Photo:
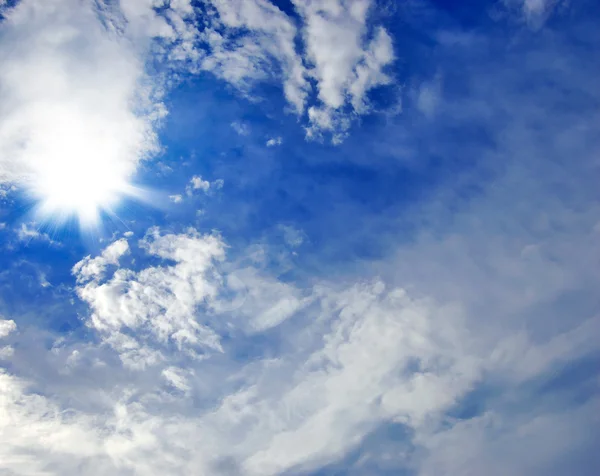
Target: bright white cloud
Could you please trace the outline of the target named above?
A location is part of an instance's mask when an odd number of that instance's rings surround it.
[[[223,258],[223,244],[218,238],[191,231],[181,235],[163,234],[153,229],[141,244],[150,254],[174,263],[135,271],[120,267],[107,279],[91,272],[90,260],[119,260],[125,249],[122,239],[112,244],[98,257],[86,260],[74,270],[80,274],[90,269],[78,293],[91,307],[90,325],[121,357],[124,367],[109,363],[111,394],[97,410],[72,409],[68,415],[61,411],[61,403],[29,392],[26,382],[6,373],[0,374],[3,409],[12,421],[0,421],[0,428],[25,425],[32,431],[11,433],[10,443],[1,446],[0,468],[28,475],[47,467],[68,476],[86,468],[86,474],[165,474],[228,474],[228,468],[247,475],[280,474],[291,469],[308,470],[338,459],[381,423],[392,421],[414,433],[412,442],[428,450],[420,464],[423,475],[435,474],[440,465],[457,469],[465,457],[470,467],[489,467],[484,454],[463,449],[465,438],[474,438],[483,445],[497,445],[482,428],[500,424],[503,432],[522,434],[524,422],[501,420],[490,414],[464,422],[444,420],[444,413],[477,384],[483,372],[504,372],[490,356],[495,347],[482,349],[473,339],[462,307],[441,305],[428,298],[416,298],[402,288],[388,288],[381,281],[354,284],[346,288],[322,282],[304,291],[246,268],[234,272],[244,287],[228,287],[231,292],[245,294],[243,305],[235,310],[218,308],[224,281],[214,265]],[[274,312],[285,319],[294,314],[302,316],[302,331],[286,333],[286,348],[274,358],[245,363],[229,359],[215,329],[237,340],[236,328],[252,335],[286,324]],[[533,357],[514,346],[509,353],[522,367],[534,362],[536,369],[524,379],[525,383],[556,367],[557,359],[577,343],[593,350],[594,334],[583,328],[577,335],[564,335],[564,344],[546,347],[530,342],[527,346],[541,357]],[[202,330],[202,344],[219,352],[203,354],[203,359],[185,357],[189,339],[176,354],[168,351],[168,341],[177,342],[177,334]],[[77,359],[69,358],[69,372],[99,372],[102,367],[88,365],[91,348],[79,348]],[[218,403],[204,407],[187,406],[202,397]],[[584,405],[579,411],[583,419],[594,414],[594,408]],[[213,311],[219,315],[211,330],[204,326]],[[415,463],[409,455],[395,455],[407,466]],[[539,411],[550,425],[557,416]],[[446,446],[464,450],[449,455]],[[198,439],[210,443],[197,447]],[[65,355],[75,355],[65,347]]]
[[[114,241],[99,256],[84,258],[73,270],[78,280],[78,295],[90,306],[88,325],[121,360],[119,365],[103,347],[62,344],[55,349],[54,362],[74,378],[86,374],[86,392],[105,395],[93,406],[75,403],[68,414],[62,411],[67,402],[30,393],[27,382],[5,372],[0,375],[1,406],[10,421],[0,419],[1,430],[24,426],[32,432],[10,432],[8,444],[0,445],[0,469],[29,475],[48,467],[60,474],[122,474],[229,474],[234,467],[237,474],[262,475],[316,468],[340,458],[380,425],[390,421],[414,435],[407,441],[428,451],[418,463],[423,475],[435,474],[440,465],[459,469],[464,457],[470,468],[493,464],[475,451],[449,455],[444,447],[461,448],[470,436],[489,448],[495,444],[480,426],[499,425],[506,434],[521,434],[524,422],[486,415],[467,421],[448,421],[444,414],[480,381],[483,374],[496,376],[511,388],[535,379],[577,355],[586,356],[595,350],[597,321],[589,322],[546,343],[527,340],[516,346],[510,329],[489,340],[474,332],[476,307],[437,302],[423,294],[428,285],[410,291],[375,281],[341,285],[320,281],[303,289],[269,275],[257,268],[224,261],[225,246],[221,238],[191,230],[181,234],[163,233],[153,228],[139,244],[147,253],[162,263],[134,270],[120,263],[130,249],[125,239]],[[232,354],[251,340],[280,328],[270,341],[279,349],[256,360],[240,361]],[[430,249],[418,243],[407,255],[429,256]],[[417,464],[412,455],[395,455],[405,467]],[[540,408],[540,416],[554,422],[557,416]],[[592,407],[584,405],[579,411],[583,417],[594,414]],[[8,332],[14,331],[14,322],[0,321]],[[484,287],[478,290],[488,296],[495,291]],[[21,359],[18,347],[11,359]],[[108,265],[116,268],[107,275]],[[198,447],[198,440],[209,442]]]
[[[186,194],[191,195],[197,190],[201,190],[206,194],[209,190],[211,186],[210,181],[203,180],[201,176],[193,176],[189,184],[186,188]]]
[[[321,137],[323,133],[330,134],[336,143],[342,141],[351,124],[349,111],[360,114],[370,111],[367,94],[373,87],[393,83],[392,78],[383,71],[395,58],[391,38],[384,28],[369,23],[370,0],[317,0],[293,2],[302,22],[298,24],[275,6],[266,0],[225,1],[213,0],[212,4],[218,15],[212,20],[216,23],[202,34],[211,52],[203,58],[203,68],[212,71],[244,92],[249,93],[254,82],[278,77],[282,82],[285,96],[293,110],[300,114],[308,112],[308,138]],[[317,98],[313,93],[309,79],[315,80]],[[297,40],[302,40],[303,48],[296,47]]]
[[[104,249],[101,255],[93,258],[89,255],[74,265],[73,272],[77,277],[78,282],[84,282],[93,279],[97,280],[103,277],[107,265],[118,265],[121,257],[129,252],[129,245],[126,239],[119,239]]]
[[[309,74],[317,80],[318,96],[323,105],[313,106],[309,113],[311,125],[308,130],[308,137],[316,137],[322,130],[331,131],[338,142],[349,127],[349,121],[334,118],[340,115],[339,111],[350,103],[355,112],[360,113],[368,110],[367,92],[375,86],[388,84],[393,80],[383,72],[383,68],[395,60],[391,38],[382,27],[376,28],[373,32],[369,32],[368,15],[372,3],[368,0],[339,1],[315,0],[308,2],[296,1],[295,5],[304,18],[305,25],[303,33],[307,48],[307,56],[312,66]]]
[[[266,0],[212,0],[212,4],[218,13],[214,26],[206,32],[204,37],[211,50],[203,62],[203,68],[210,70],[242,90],[248,90],[252,80],[265,79],[270,70],[279,68],[285,97],[297,113],[303,112],[308,90],[308,83],[301,57],[296,53],[295,40],[297,32],[293,21],[272,3]],[[239,38],[244,29],[251,33]],[[277,64],[276,68],[268,67],[274,60]]]
[[[108,280],[99,281],[107,263],[115,263],[129,248],[124,238],[114,243],[98,258],[87,258],[73,268],[79,282],[78,295],[94,309],[87,324],[100,333],[105,341],[119,352],[123,361],[132,367],[143,367],[162,360],[161,351],[173,345],[180,351],[193,356],[200,356],[204,350],[221,350],[218,336],[211,329],[195,320],[195,309],[201,303],[214,297],[217,293],[219,278],[213,268],[212,261],[222,259],[224,252],[223,243],[215,236],[202,237],[195,232],[185,235],[160,235],[155,229],[141,243],[149,254],[174,261],[178,264],[169,268],[147,268],[137,273],[127,269],[118,269]],[[141,342],[131,334],[132,330],[138,336],[145,336]]]
[[[346,102],[346,94],[351,95],[354,108],[358,111],[362,109],[365,92],[372,86],[388,82],[389,78],[382,73],[381,68],[391,62],[394,56],[390,37],[383,28],[378,28],[370,41],[367,36],[367,16],[371,5],[369,0],[356,0],[347,2],[337,1],[316,0],[309,2],[297,2],[296,6],[304,17],[306,23],[304,34],[308,50],[308,57],[315,67],[311,72],[318,81],[318,96],[327,108],[340,109]]]
[[[0,319],[0,338],[3,338],[7,336],[15,330],[16,330],[16,325],[14,321],[12,320],[8,320]]]

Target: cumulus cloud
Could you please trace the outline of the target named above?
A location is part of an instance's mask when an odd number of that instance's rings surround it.
[[[392,41],[385,29],[380,27],[370,33],[367,22],[371,2],[364,0],[348,2],[319,0],[310,2],[294,2],[305,20],[304,37],[307,47],[308,60],[314,65],[310,73],[317,81],[318,96],[323,105],[313,106],[309,114],[311,125],[308,130],[309,137],[315,136],[322,130],[330,130],[339,141],[350,125],[345,120],[334,120],[332,116],[346,106],[349,98],[351,106],[355,112],[360,113],[368,109],[366,98],[367,91],[376,86],[390,83],[392,79],[384,73],[383,68],[394,60]]]
[[[214,191],[220,190],[224,184],[224,179],[218,179],[211,182],[205,180],[199,175],[194,175],[186,186],[185,189],[185,194],[189,197],[193,197],[198,192],[208,195],[212,195]],[[182,202],[184,197],[180,193],[175,195],[171,195],[170,198],[174,203],[178,203]]]
[[[228,392],[225,387],[211,388],[211,398],[218,398],[219,404],[188,413],[186,399],[201,396],[202,378],[210,378],[212,356],[189,361],[183,369],[166,356],[167,341],[184,332],[188,337],[203,328],[202,344],[220,349],[217,335],[200,323],[206,316],[198,313],[197,306],[216,298],[220,280],[211,274],[213,260],[222,257],[223,244],[215,237],[203,236],[194,231],[179,235],[163,234],[153,229],[141,244],[151,254],[176,263],[167,267],[149,267],[137,272],[121,268],[101,283],[91,271],[81,278],[88,280],[77,292],[91,307],[90,325],[120,356],[125,368],[112,367],[113,378],[129,369],[157,366],[161,377],[143,393],[130,394],[129,385],[113,387],[107,408],[98,413],[73,408],[69,416],[61,412],[59,402],[29,393],[26,382],[6,373],[2,374],[5,411],[17,422],[35,430],[36,438],[20,433],[4,447],[0,468],[30,474],[46,466],[66,474],[85,468],[95,475],[109,469],[121,475],[130,471],[150,475],[162,470],[192,475],[201,472],[225,475],[227,460],[242,474],[275,474],[301,465],[308,468],[338,457],[381,421],[393,417],[416,427],[424,423],[424,415],[432,415],[447,407],[478,375],[465,350],[452,313],[442,312],[436,326],[429,321],[440,312],[432,302],[413,300],[402,289],[386,289],[380,281],[339,290],[324,283],[309,291],[310,299],[298,300],[300,289],[248,271],[237,276],[245,282],[249,297],[237,318],[225,313],[234,325],[240,317],[251,321],[250,335],[281,325],[282,317],[299,312],[311,320],[303,333],[289,336],[289,348],[277,357],[247,364],[231,361],[218,372],[221,383],[228,375],[240,382]],[[96,259],[116,259],[124,250],[119,239]],[[84,348],[70,366],[85,365]],[[77,274],[90,267],[90,259],[73,270]],[[193,444],[199,437],[211,443],[200,448]],[[249,338],[227,331],[231,338]],[[53,439],[38,438],[46,434],[58,435]],[[419,368],[411,365],[415,359],[421,362]],[[18,400],[24,411],[15,411]],[[399,399],[400,393],[411,398]]]
[[[200,356],[204,350],[221,350],[218,335],[195,319],[195,309],[201,303],[214,297],[217,293],[219,277],[212,265],[213,261],[223,258],[224,246],[217,236],[200,237],[194,230],[187,235],[160,235],[157,230],[153,230],[140,242],[150,255],[175,261],[176,265],[168,268],[154,267],[137,272],[126,269],[117,269],[109,279],[100,281],[106,263],[114,263],[129,249],[126,241],[122,239],[112,244],[97,258],[87,258],[76,265],[73,269],[79,283],[78,295],[94,309],[87,324],[102,335],[105,342],[116,350],[127,365],[142,368],[163,359],[161,351],[173,346],[180,351],[192,356]],[[145,335],[141,342],[136,336]]]
[[[201,190],[205,192],[207,192],[210,188],[210,182],[203,180],[201,176],[193,176],[191,180],[187,190],[189,195],[190,194],[195,190]]]
[[[49,468],[61,474],[101,474],[109,470],[114,474],[229,474],[234,467],[237,474],[260,475],[307,471],[337,460],[383,423],[391,423],[414,436],[406,442],[427,450],[424,455],[398,454],[401,466],[420,465],[423,474],[436,474],[440,467],[460,469],[463,460],[472,468],[494,465],[480,452],[464,448],[464,441],[474,438],[484,451],[512,440],[489,441],[490,424],[509,434],[523,434],[526,423],[521,419],[508,420],[492,413],[467,420],[450,421],[445,415],[490,372],[508,379],[507,385],[526,384],[556,368],[556,362],[577,343],[583,355],[593,350],[594,335],[584,328],[561,337],[563,344],[526,344],[536,357],[508,344],[502,336],[485,349],[474,340],[467,310],[458,305],[442,303],[375,280],[342,286],[322,281],[303,289],[247,267],[233,270],[241,286],[230,286],[218,264],[224,259],[224,244],[220,238],[191,230],[182,234],[169,234],[153,228],[141,242],[142,249],[169,264],[133,270],[120,266],[106,279],[101,266],[91,267],[92,260],[118,262],[126,247],[121,239],[108,246],[100,256],[85,260],[73,270],[81,278],[77,293],[90,307],[89,327],[122,358],[121,367],[104,355],[104,366],[109,365],[109,392],[96,409],[76,403],[65,413],[65,402],[31,392],[28,382],[6,372],[0,374],[3,409],[12,422],[0,421],[0,428],[28,427],[32,431],[13,433],[8,444],[2,444],[0,468],[26,475]],[[254,361],[238,361],[231,352],[265,332],[269,332],[282,325],[280,350]],[[70,372],[100,372],[102,367],[89,364],[95,348],[78,347],[76,360],[69,358]],[[531,373],[513,378],[503,372],[504,364],[493,357],[501,348],[504,356],[517,359],[520,367],[536,365]],[[540,408],[540,426],[526,431],[534,440],[555,422],[565,429],[565,420]],[[224,286],[229,292],[246,294],[243,305],[236,309],[218,308]],[[577,410],[582,420],[596,413],[592,402]],[[294,314],[302,319],[300,327],[290,319]],[[64,355],[75,355],[71,349],[63,344]],[[197,447],[197,440],[211,442]],[[179,352],[169,351],[170,342]]]
[[[76,275],[78,282],[84,282],[93,279],[101,279],[104,273],[107,265],[118,265],[121,257],[129,252],[129,245],[126,239],[119,239],[104,249],[101,255],[93,258],[89,256],[75,264],[72,271]]]
[[[8,320],[0,319],[0,338],[6,337],[7,336],[15,330],[16,330],[16,325],[14,321],[12,320]]]

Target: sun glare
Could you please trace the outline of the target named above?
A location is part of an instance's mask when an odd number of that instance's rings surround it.
[[[63,157],[59,160],[55,160],[39,171],[32,189],[39,201],[38,210],[45,216],[60,218],[76,216],[82,225],[91,225],[98,222],[101,210],[110,211],[124,195],[129,194],[131,187],[121,169],[108,161],[103,162],[79,160],[75,158]]]
[[[103,212],[114,216],[115,208],[124,197],[140,197],[141,191],[130,183],[130,178],[135,170],[137,161],[133,159],[137,143],[124,141],[121,137],[130,137],[130,131],[116,130],[91,114],[84,114],[79,111],[63,107],[49,112],[54,112],[54,122],[49,127],[47,120],[28,150],[30,166],[27,183],[29,194],[37,202],[35,213],[42,220],[60,223],[72,218],[77,218],[81,227],[90,228],[98,226]],[[47,119],[48,110],[44,116]]]

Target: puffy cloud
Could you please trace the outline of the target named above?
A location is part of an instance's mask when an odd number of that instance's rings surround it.
[[[186,188],[186,193],[189,197],[193,195],[195,191],[200,190],[206,194],[212,191],[219,190],[223,187],[224,183],[224,179],[217,179],[212,182],[202,179],[202,177],[198,175],[193,176],[190,182]]]
[[[383,68],[394,60],[392,41],[385,29],[380,27],[369,33],[368,15],[371,4],[369,0],[358,0],[345,2],[339,1],[314,0],[309,2],[294,2],[305,21],[304,36],[307,47],[307,56],[313,67],[309,73],[317,80],[318,96],[323,106],[314,106],[309,113],[310,126],[308,130],[308,136],[313,137],[321,130],[331,130],[339,142],[350,125],[346,120],[334,120],[332,116],[346,106],[349,98],[351,107],[359,114],[369,109],[365,94],[373,87],[390,83],[392,79],[383,72]]]
[[[448,420],[446,415],[488,374],[505,375],[495,355],[494,347],[483,349],[475,340],[462,307],[443,304],[376,281],[343,287],[321,282],[305,291],[247,270],[236,275],[246,289],[228,288],[249,295],[242,306],[234,311],[218,308],[219,286],[226,286],[226,280],[210,278],[215,257],[222,257],[223,244],[217,238],[190,231],[181,235],[163,234],[153,229],[141,244],[149,253],[174,264],[148,267],[136,272],[120,268],[102,284],[94,281],[79,289],[80,296],[91,305],[91,327],[120,354],[126,367],[110,364],[110,392],[97,410],[77,404],[68,414],[61,410],[66,403],[31,393],[26,382],[6,373],[0,374],[3,408],[12,421],[0,421],[1,428],[25,425],[33,431],[13,433],[9,444],[3,444],[0,468],[29,475],[45,468],[68,475],[86,468],[86,473],[141,474],[229,474],[233,467],[238,474],[261,475],[308,471],[340,458],[380,425],[390,421],[412,436],[405,441],[427,451],[418,455],[395,453],[401,466],[419,465],[422,474],[437,474],[440,468],[494,468],[494,460],[485,460],[491,450],[509,445],[512,437],[491,440],[490,425],[518,438],[539,438],[554,424],[580,434],[583,420],[596,413],[592,401],[577,410],[582,419],[572,424],[543,408],[539,408],[539,428],[519,418],[506,419],[501,409],[467,420]],[[527,385],[556,368],[556,360],[583,342],[593,352],[595,336],[584,328],[577,334],[561,336],[563,344],[544,347],[531,341],[526,346],[543,358],[538,358],[498,341],[505,353],[522,367],[535,363],[535,371],[504,382],[516,389],[521,381]],[[164,331],[167,336],[209,319],[212,308],[219,318],[210,325],[235,345],[197,361],[168,351],[158,334]],[[230,353],[256,335],[286,324],[261,308],[301,316],[302,325],[290,323],[280,338],[281,351],[270,358],[239,362]],[[70,363],[72,371],[98,372],[85,356],[93,349],[80,348],[78,358]],[[305,293],[307,298],[283,312],[280,302]],[[476,440],[482,451],[465,449],[463,441]],[[572,448],[561,439],[555,447],[566,453]],[[111,302],[119,308],[103,307],[101,296]],[[101,289],[121,286],[112,296]],[[132,374],[127,370],[146,367],[146,372]],[[200,439],[211,443],[199,447],[194,443]],[[140,317],[137,322],[126,317],[134,314]],[[138,332],[126,336],[128,327]],[[244,327],[240,318],[253,324]],[[245,328],[246,336],[235,332]],[[206,400],[206,405],[191,404]]]
[[[119,353],[126,364],[136,368],[154,364],[162,359],[161,351],[172,346],[191,356],[200,356],[204,350],[221,350],[218,336],[211,329],[197,321],[195,309],[201,303],[214,297],[218,289],[219,276],[213,268],[213,261],[223,259],[224,245],[217,236],[200,237],[194,230],[185,235],[160,235],[157,230],[153,230],[140,242],[150,255],[174,261],[176,265],[167,268],[151,267],[137,272],[119,267],[109,279],[100,282],[98,277],[112,257],[114,262],[128,250],[127,242],[123,239],[108,247],[99,258],[87,258],[74,266],[73,271],[80,285],[77,292],[81,299],[87,302],[93,311],[87,324],[100,333],[105,341]]]
[[[142,250],[162,262],[131,270],[119,262],[130,249],[122,238],[109,245],[99,256],[86,258],[74,267],[80,298],[90,306],[88,325],[100,339],[100,346],[65,342],[55,347],[49,357],[36,360],[67,369],[60,389],[46,395],[33,393],[27,381],[5,372],[0,374],[1,406],[10,421],[0,419],[1,429],[25,427],[32,431],[11,432],[1,447],[0,469],[27,475],[45,470],[53,474],[105,474],[231,474],[263,475],[308,471],[339,459],[384,424],[395,425],[407,434],[405,443],[426,451],[414,454],[394,451],[397,467],[419,467],[422,475],[438,473],[440,466],[454,469],[495,467],[488,454],[499,447],[510,448],[511,437],[494,440],[488,430],[492,425],[507,435],[531,435],[535,439],[554,423],[579,435],[584,419],[596,413],[592,401],[576,409],[582,420],[570,424],[549,408],[539,407],[539,428],[517,417],[507,417],[503,406],[466,420],[447,417],[486,376],[500,382],[517,393],[570,359],[588,356],[596,349],[598,322],[592,320],[545,343],[514,335],[507,320],[506,331],[491,339],[477,330],[477,307],[433,300],[422,283],[411,291],[376,281],[335,284],[320,280],[304,287],[268,275],[265,271],[225,260],[225,245],[220,237],[189,231],[175,235],[152,228],[140,243]],[[254,359],[238,359],[257,339],[265,349]],[[96,404],[84,404],[83,387],[68,388],[86,374],[85,394],[95,395]],[[426,257],[431,251],[420,243],[406,253]],[[474,437],[482,451],[464,449],[464,442]],[[560,439],[556,447],[566,454],[573,448]],[[114,361],[103,345],[109,346],[120,357],[122,364]],[[541,446],[536,461],[542,461],[550,441]],[[15,363],[24,357],[17,347],[11,358]],[[46,384],[37,376],[34,389]],[[117,267],[107,276],[106,265]],[[488,297],[490,288],[479,288]],[[463,448],[450,454],[448,448]]]
[[[201,176],[193,176],[188,187],[188,194],[192,193],[194,189],[195,190],[201,190],[205,192],[209,190],[210,186],[210,182],[203,180]]]
[[[202,397],[202,379],[210,378],[212,358],[188,361],[185,367],[175,365],[163,346],[157,333],[172,334],[204,319],[193,307],[216,296],[210,285],[211,260],[222,254],[222,245],[217,238],[191,232],[181,235],[160,234],[156,229],[141,244],[151,254],[176,263],[167,267],[148,267],[136,273],[122,268],[102,284],[93,279],[77,291],[91,307],[90,326],[121,355],[126,368],[158,366],[160,378],[133,391],[127,381],[120,385],[118,375],[128,370],[113,366],[111,395],[97,411],[74,409],[67,415],[48,397],[31,395],[25,382],[3,373],[2,402],[12,422],[0,421],[0,427],[26,423],[37,435],[54,434],[56,438],[34,438],[28,433],[15,434],[9,445],[4,445],[0,468],[28,475],[47,467],[67,475],[84,468],[94,475],[110,468],[114,474],[155,474],[166,471],[188,474],[226,474],[227,465],[234,465],[241,474],[276,474],[301,465],[308,468],[339,457],[380,422],[393,417],[416,427],[422,424],[424,415],[434,415],[448,406],[478,375],[466,352],[452,313],[435,308],[432,302],[414,300],[400,289],[386,291],[383,283],[361,284],[339,290],[323,284],[310,291],[312,296],[300,305],[289,299],[300,292],[289,285],[248,272],[241,275],[249,295],[237,318],[228,311],[221,315],[235,324],[240,316],[252,322],[251,334],[267,330],[281,323],[281,316],[301,311],[309,323],[302,333],[289,335],[289,347],[276,358],[247,363],[231,361],[219,370],[218,381],[222,384],[229,378],[239,381],[229,392],[226,385],[210,386],[210,399],[217,399],[217,405],[191,411],[185,399]],[[86,362],[82,348],[70,365],[74,371]],[[414,398],[397,400],[404,385]],[[200,438],[211,443],[198,448],[193,442]],[[111,296],[106,288],[121,287]],[[139,331],[134,335],[125,335],[128,328]],[[127,318],[135,313],[139,321]],[[22,411],[14,411],[18,401]],[[120,254],[113,250],[105,255]]]
[[[0,319],[0,338],[3,338],[7,336],[11,333],[16,330],[16,325],[14,321],[12,320],[8,320]]]
[[[93,258],[89,255],[74,265],[73,272],[77,277],[78,282],[84,282],[93,279],[97,280],[102,278],[107,265],[118,265],[121,257],[129,252],[129,245],[126,239],[119,239],[104,249],[101,255]]]

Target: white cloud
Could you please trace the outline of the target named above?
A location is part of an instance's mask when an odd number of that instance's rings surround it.
[[[200,175],[196,175],[191,178],[189,183],[186,187],[186,194],[191,197],[195,192],[199,190],[206,194],[212,194],[213,191],[219,190],[223,187],[224,183],[223,179],[218,179],[211,182],[204,180]]]
[[[333,0],[293,1],[301,20],[297,28],[295,22],[275,6],[264,0],[252,0],[231,2],[212,0],[218,14],[213,20],[215,24],[202,34],[212,51],[203,59],[203,68],[212,71],[244,92],[250,92],[254,82],[277,78],[282,79],[285,98],[298,114],[308,111],[308,138],[318,138],[324,133],[330,133],[336,143],[342,141],[350,126],[352,114],[361,114],[370,111],[367,95],[368,91],[376,86],[390,84],[393,80],[383,71],[395,58],[391,38],[384,28],[369,23],[370,0],[355,0],[349,1]],[[309,78],[316,82],[317,100],[313,97]],[[304,48],[296,48],[295,41],[302,39]]]
[[[190,179],[190,184],[186,188],[186,193],[191,196],[195,190],[201,190],[205,193],[208,193],[209,189],[210,189],[211,185],[209,181],[203,180],[201,176],[193,176],[191,180]]]
[[[8,320],[0,319],[0,338],[2,338],[6,337],[11,333],[16,330],[16,325],[14,321],[12,320]]]
[[[281,145],[283,142],[282,138],[280,137],[275,137],[267,140],[266,145],[268,147],[273,147]]]
[[[5,320],[0,318],[0,339],[5,338],[15,331],[17,327],[13,320]],[[0,360],[7,360],[11,358],[14,353],[14,347],[7,345],[5,346],[0,346]]]
[[[405,431],[404,440],[395,443],[392,453],[399,465],[423,476],[442,474],[562,474],[557,462],[577,458],[588,444],[591,452],[600,413],[597,398],[546,391],[552,395],[533,392],[576,359],[597,356],[600,327],[597,314],[598,208],[586,193],[597,186],[587,167],[573,167],[573,155],[596,150],[594,122],[585,115],[565,119],[554,112],[547,97],[511,96],[506,78],[491,70],[492,82],[480,76],[473,82],[472,101],[459,102],[456,121],[472,107],[511,110],[511,121],[497,132],[503,149],[494,148],[492,159],[502,165],[492,184],[467,204],[444,192],[415,212],[417,223],[434,223],[430,235],[419,235],[368,267],[384,277],[367,279],[362,265],[358,276],[337,276],[334,284],[318,276],[290,280],[250,266],[225,261],[224,240],[192,230],[178,234],[150,230],[140,244],[153,261],[135,268],[123,259],[130,250],[126,239],[117,240],[96,257],[88,256],[73,267],[79,296],[90,309],[85,318],[93,337],[84,343],[63,338],[47,351],[48,335],[28,340],[23,325],[15,338],[13,321],[0,320],[0,337],[20,343],[0,348],[0,358],[10,360],[9,370],[0,370],[0,473],[30,475],[199,475],[301,473],[334,462],[358,447],[382,425],[391,424]],[[478,400],[484,409],[472,418],[449,411],[479,385],[492,383],[494,396]],[[438,209],[443,206],[451,209],[450,219]],[[570,79],[578,68],[564,68]],[[322,114],[323,124],[335,119]],[[379,446],[377,441],[359,449]],[[293,232],[288,244],[297,243]],[[440,230],[438,223],[452,221]]]
[[[210,53],[203,62],[203,68],[210,70],[242,90],[247,90],[253,80],[265,78],[270,71],[269,65],[275,60],[282,80],[285,97],[296,112],[302,113],[309,88],[301,56],[297,55],[295,46],[296,28],[293,21],[272,3],[266,0],[213,0],[212,3],[218,13],[215,26],[206,32],[204,37],[211,49]],[[250,33],[239,38],[245,31]],[[222,25],[226,30],[219,29]]]
[[[367,0],[343,1],[316,0],[309,2],[294,2],[305,21],[304,36],[307,48],[307,56],[313,67],[309,72],[317,81],[318,96],[323,106],[313,106],[309,112],[309,118],[311,125],[308,130],[308,137],[316,137],[321,130],[332,131],[338,142],[350,125],[348,121],[332,117],[349,103],[357,114],[369,110],[366,94],[372,87],[388,84],[393,80],[383,72],[383,68],[395,60],[391,38],[382,27],[377,28],[369,35],[368,18],[371,2]]]
[[[118,265],[120,258],[129,252],[129,245],[126,239],[119,239],[104,249],[101,255],[93,258],[89,256],[75,264],[72,271],[77,277],[78,282],[84,282],[92,279],[97,280],[102,278],[106,269],[107,265]]]
[[[34,223],[22,223],[20,229],[19,227],[17,231],[17,235],[20,241],[28,242],[32,240],[41,240],[45,241],[52,242],[51,238],[45,233],[36,228]]]
[[[221,350],[218,336],[210,329],[196,320],[195,311],[197,306],[216,295],[220,278],[213,268],[213,261],[222,259],[224,252],[223,243],[215,236],[201,236],[194,230],[185,235],[161,235],[155,229],[140,242],[150,255],[175,261],[176,265],[168,268],[152,267],[136,272],[126,269],[117,269],[109,279],[100,282],[98,278],[108,260],[104,253],[116,259],[128,250],[127,242],[123,239],[108,247],[100,258],[87,258],[72,268],[80,285],[77,291],[81,299],[88,303],[93,311],[87,324],[100,333],[105,341],[118,352],[125,363],[132,367],[144,367],[162,360],[161,351],[172,345],[191,356],[200,356],[204,350]],[[139,340],[128,334],[133,331],[146,337]],[[112,248],[118,243],[117,249]]]
[[[219,190],[223,188],[224,184],[224,180],[222,179],[218,179],[214,181],[211,184],[214,189]]]
[[[190,386],[188,382],[188,375],[189,373],[182,369],[175,367],[168,367],[162,371],[162,375],[168,383],[170,385],[176,389],[187,394],[190,390]]]
[[[169,199],[174,203],[181,203],[183,200],[183,196],[180,194],[176,194],[172,195],[169,195]]]
[[[123,238],[111,244],[99,256],[85,259],[74,267],[80,298],[90,306],[89,327],[122,359],[121,367],[101,347],[64,344],[56,349],[68,362],[69,376],[86,375],[85,393],[102,396],[96,405],[82,405],[83,398],[59,400],[31,393],[25,381],[6,373],[0,374],[1,405],[10,422],[0,420],[0,428],[29,428],[32,432],[13,432],[0,448],[0,469],[27,475],[49,468],[59,474],[146,474],[231,474],[260,475],[309,470],[339,459],[380,425],[390,421],[407,429],[409,443],[427,451],[418,462],[396,453],[403,466],[418,465],[424,475],[437,473],[439,467],[455,468],[485,468],[495,463],[474,450],[464,449],[464,439],[475,438],[488,453],[498,446],[482,429],[499,422],[506,435],[522,435],[524,421],[502,420],[500,413],[489,423],[486,415],[466,421],[448,421],[444,414],[486,375],[493,374],[511,388],[538,378],[572,357],[574,348],[581,357],[595,350],[597,322],[591,322],[546,344],[527,340],[523,345],[510,345],[511,331],[480,343],[472,307],[434,301],[420,282],[412,292],[377,281],[340,285],[319,280],[303,289],[253,268],[223,261],[225,246],[220,238],[191,230],[182,234],[165,234],[154,228],[140,243],[149,255],[165,261],[136,271],[119,265],[119,259],[129,250]],[[271,336],[260,343],[276,348],[257,359],[239,361],[234,354],[257,337]],[[418,247],[406,251],[424,264],[430,249]],[[565,427],[566,422],[540,408],[540,415]],[[119,267],[106,277],[105,265],[109,263]],[[593,415],[593,408],[583,406],[580,415]],[[92,378],[106,369],[108,381]],[[570,433],[580,431],[581,423],[576,423]],[[10,359],[20,359],[18,347]],[[478,288],[488,297],[490,288]],[[93,364],[101,355],[104,365]],[[37,378],[36,389],[45,383]],[[449,446],[458,449],[450,456]]]
[[[296,311],[305,306],[304,317],[312,316],[304,332],[288,336],[290,347],[277,359],[220,368],[217,377],[222,386],[209,385],[210,397],[219,399],[217,405],[187,413],[185,399],[196,396],[203,379],[211,378],[211,360],[188,361],[185,369],[170,362],[176,355],[167,357],[165,346],[148,337],[162,327],[193,322],[193,303],[201,303],[207,292],[188,289],[196,282],[197,290],[209,285],[209,261],[222,245],[213,237],[203,237],[192,231],[185,235],[161,235],[155,230],[143,245],[154,255],[177,262],[173,266],[147,268],[137,273],[120,269],[103,284],[92,281],[78,292],[92,308],[91,326],[120,354],[125,366],[132,369],[158,365],[160,380],[148,376],[150,387],[144,392],[140,387],[132,394],[133,376],[111,390],[108,407],[94,412],[73,409],[67,416],[48,397],[30,395],[23,381],[2,373],[5,410],[15,424],[26,424],[37,436],[22,432],[15,434],[9,445],[3,445],[0,468],[30,474],[47,465],[67,475],[86,467],[86,474],[99,474],[114,467],[113,474],[158,474],[165,471],[180,474],[226,474],[221,462],[231,460],[241,474],[275,474],[299,465],[310,467],[338,457],[379,422],[391,417],[407,419],[415,426],[420,424],[419,415],[436,413],[447,406],[464,389],[475,375],[460,355],[461,343],[455,320],[446,312],[435,326],[428,322],[435,312],[430,303],[414,301],[401,290],[386,291],[381,283],[358,285],[339,291],[323,286],[313,289],[311,303],[291,306]],[[267,305],[281,313],[283,295],[299,293],[289,285],[268,280],[261,284],[257,273],[243,275],[251,296],[240,310],[258,325],[252,332],[270,329],[276,322],[270,317],[256,316],[256,310]],[[130,320],[122,323],[138,331],[135,337],[124,335],[125,327],[115,321],[106,328],[96,325],[99,319],[127,320],[127,315],[145,310],[146,329]],[[419,383],[419,374],[406,374],[406,368],[415,358],[422,359],[422,367],[427,369],[427,386]],[[399,384],[412,390],[414,398],[402,403],[389,392],[399,392]],[[74,371],[86,361],[83,348],[71,365]],[[236,389],[226,392],[228,377],[237,380]],[[123,370],[113,366],[111,373],[116,383]],[[101,287],[122,287],[111,297]],[[45,434],[61,435],[62,440],[39,438]],[[210,443],[199,448],[193,443],[199,438]],[[120,308],[107,309],[109,299]],[[17,400],[24,411],[14,411]],[[157,314],[147,313],[158,305]]]
[[[248,136],[250,133],[250,127],[245,123],[237,121],[231,122],[231,126],[238,135],[243,136]]]

